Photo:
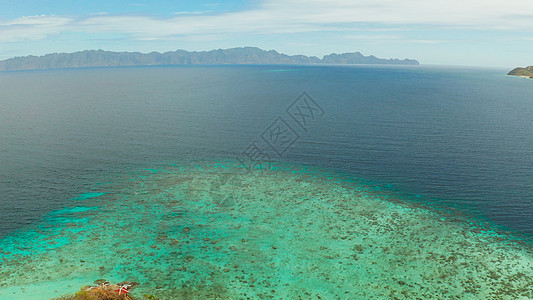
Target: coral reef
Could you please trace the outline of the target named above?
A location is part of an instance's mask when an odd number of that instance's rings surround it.
[[[376,191],[342,175],[304,167],[278,165],[254,174],[229,163],[213,163],[145,170],[106,189],[105,194],[76,201],[77,207],[54,214],[33,232],[0,241],[0,299],[19,299],[50,298],[76,292],[77,288],[97,278],[105,278],[111,282],[141,282],[128,296],[139,299],[153,297],[164,299],[251,299],[275,298],[290,299],[300,297],[310,299],[533,299],[533,253],[531,248],[488,226],[458,216],[420,207],[384,191]],[[118,286],[104,286],[99,282],[102,295],[120,296],[114,291]],[[94,293],[93,288],[82,291],[79,297]]]

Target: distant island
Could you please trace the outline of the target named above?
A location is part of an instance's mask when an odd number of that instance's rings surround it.
[[[533,79],[533,66],[527,66],[529,67],[521,68],[523,67],[518,67],[514,69],[507,74],[508,75],[518,76],[525,77]]]
[[[196,52],[180,50],[162,53],[154,52],[145,54],[137,52],[114,52],[99,50],[88,50],[71,53],[55,53],[42,56],[33,56],[17,57],[0,61],[0,71],[46,69],[92,67],[125,66],[181,65],[194,65],[203,64],[207,65],[220,64],[383,64],[406,65],[418,65],[419,61],[410,59],[381,59],[372,55],[365,56],[358,52],[326,55],[321,59],[314,56],[296,55],[286,55],[273,50],[267,51],[254,47],[235,48]]]

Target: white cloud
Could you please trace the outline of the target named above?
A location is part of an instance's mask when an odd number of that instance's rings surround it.
[[[214,13],[214,11],[208,10],[210,11],[205,10],[207,11],[179,11],[174,13],[174,15],[199,15],[211,13]]]
[[[28,16],[4,22],[0,22],[0,42],[8,42],[26,40],[37,40],[46,38],[52,35],[59,34],[69,27],[73,20],[73,19],[63,17],[40,15],[42,16]]]
[[[332,0],[328,1],[310,0],[271,0],[264,3],[263,9],[301,22],[306,21],[312,23],[325,25],[335,23],[352,23],[357,22],[387,24],[399,24],[412,25],[425,24],[449,26],[474,26],[485,27],[502,26],[528,28],[533,24],[533,8],[533,1],[527,0],[406,0],[399,1],[389,0]],[[521,19],[522,25],[515,22],[517,17]]]
[[[527,30],[533,27],[533,1],[529,0],[460,0],[405,0],[401,1],[387,0],[333,0],[329,1],[309,0],[266,0],[260,6],[250,10],[215,14],[211,12],[207,14],[182,14],[167,18],[141,16],[90,15],[80,19],[52,16],[23,17],[0,24],[0,41],[12,41],[32,39],[41,39],[67,31],[95,33],[122,33],[139,40],[149,40],[166,39],[194,35],[203,35],[207,36],[240,33],[260,34],[279,33],[293,33],[323,31],[351,31],[376,26],[436,26],[440,27],[503,30]]]

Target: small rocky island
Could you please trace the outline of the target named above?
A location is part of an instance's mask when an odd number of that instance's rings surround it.
[[[518,67],[514,69],[507,74],[508,75],[518,76],[525,77],[533,79],[533,66],[527,66],[529,67],[521,68],[523,67]]]

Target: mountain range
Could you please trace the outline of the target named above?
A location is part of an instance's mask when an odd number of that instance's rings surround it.
[[[182,65],[203,64],[207,65],[222,64],[384,64],[407,65],[418,65],[419,61],[410,59],[381,59],[372,55],[365,56],[358,52],[326,55],[321,59],[315,56],[295,55],[286,55],[273,50],[266,51],[255,47],[244,47],[240,48],[222,49],[208,51],[192,52],[181,50],[161,53],[157,52],[146,53],[132,52],[115,52],[100,50],[88,50],[71,53],[55,53],[42,56],[28,56],[11,58],[0,62],[0,71],[44,69],[92,67],[125,66],[172,65]]]

